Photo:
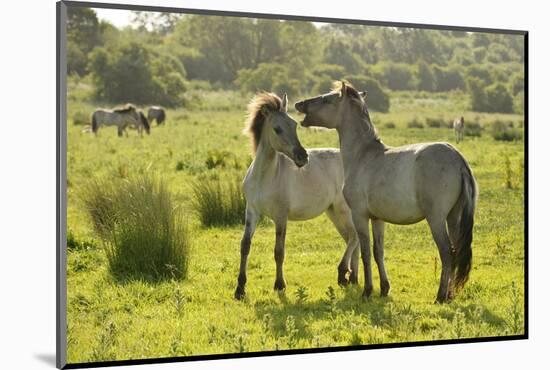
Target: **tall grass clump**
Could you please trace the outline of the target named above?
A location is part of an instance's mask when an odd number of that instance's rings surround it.
[[[240,179],[236,177],[228,179],[204,179],[193,184],[193,189],[194,197],[193,206],[203,226],[207,227],[216,226],[229,226],[244,223],[245,212],[246,208],[246,201],[242,192]]]
[[[181,279],[186,277],[188,263],[190,242],[187,229],[180,210],[175,206],[170,192],[163,182],[148,175],[115,180],[103,179],[91,181],[85,189],[82,197],[95,229],[103,240],[110,271],[117,278],[132,278],[150,280],[160,280],[172,278]]]

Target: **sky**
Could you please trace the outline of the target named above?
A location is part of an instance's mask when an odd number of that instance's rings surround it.
[[[112,24],[118,28],[122,28],[129,25],[132,17],[131,18],[132,11],[128,10],[117,9],[113,9],[93,8],[97,15],[99,20],[103,20],[107,21]],[[319,27],[325,24],[325,23],[312,22],[317,27]]]
[[[130,22],[131,16],[131,11],[126,10],[112,9],[108,9],[94,8],[95,11],[99,19],[107,21],[112,24],[118,28],[126,27]]]

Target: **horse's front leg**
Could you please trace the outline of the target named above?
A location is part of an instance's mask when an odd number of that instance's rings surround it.
[[[250,251],[251,241],[254,234],[257,223],[259,219],[258,213],[254,211],[248,206],[247,206],[245,218],[245,227],[240,246],[241,248],[241,255],[240,268],[238,278],[238,285],[235,292],[235,298],[239,300],[245,296],[245,287],[247,279],[246,275],[247,263],[248,256]]]
[[[365,285],[363,295],[364,298],[369,298],[372,293],[373,288],[371,262],[370,242],[369,233],[369,219],[366,215],[366,212],[362,212],[352,209],[352,213],[354,225],[358,234],[364,271],[364,283]]]
[[[387,296],[389,292],[390,288],[390,284],[386,272],[384,262],[384,222],[381,220],[371,220],[372,224],[373,242],[374,258],[378,268],[380,279],[380,284],[381,296]]]
[[[285,254],[285,246],[286,228],[287,220],[276,221],[276,236],[274,254],[276,265],[276,279],[274,285],[274,289],[280,291],[284,290],[286,287],[286,283],[284,277],[283,270],[283,266]]]

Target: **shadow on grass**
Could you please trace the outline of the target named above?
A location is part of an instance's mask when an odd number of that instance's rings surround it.
[[[262,301],[256,302],[254,306],[257,318],[263,321],[267,314],[270,319],[270,326],[271,334],[276,338],[288,335],[287,320],[291,315],[294,319],[297,338],[308,340],[310,341],[314,339],[314,334],[309,327],[317,321],[324,321],[332,319],[338,315],[342,315],[346,316],[350,315],[357,316],[365,315],[371,317],[378,317],[384,314],[384,310],[386,305],[392,302],[392,297],[385,297],[373,296],[366,301],[362,297],[362,287],[351,286],[340,290],[336,299],[332,300],[328,298],[313,301],[297,302],[288,299],[285,293],[278,293],[278,298],[281,304],[279,305],[274,305],[272,300]]]

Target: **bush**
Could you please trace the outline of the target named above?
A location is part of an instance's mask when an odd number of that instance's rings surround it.
[[[464,130],[464,134],[465,136],[476,137],[480,137],[483,129],[479,122],[475,121],[474,122],[470,122],[466,121],[465,123]]]
[[[470,104],[473,111],[479,112],[483,112],[487,111],[488,107],[488,101],[486,92],[484,88],[484,84],[482,80],[478,78],[470,78],[468,81],[468,89],[470,97]]]
[[[384,91],[378,82],[378,81],[372,78],[359,76],[347,76],[346,79],[355,86],[354,87],[361,91],[366,91],[367,93],[366,100],[368,108],[380,112],[388,112],[390,107],[390,98],[387,92]]]
[[[384,124],[383,127],[389,129],[395,129],[396,127],[395,123],[391,122],[388,122]]]
[[[491,134],[494,139],[498,141],[512,141],[521,140],[523,135],[521,131],[513,127],[513,123],[497,120],[492,123]]]
[[[415,117],[414,119],[407,123],[407,127],[410,128],[418,128],[423,129],[424,127],[424,125]]]
[[[74,125],[81,125],[90,124],[91,120],[90,115],[82,111],[78,110],[79,111],[75,111],[72,117],[72,121]]]
[[[110,179],[94,180],[88,183],[83,194],[83,199],[96,231],[103,239],[110,271],[117,278],[130,278],[150,280],[157,280],[173,278],[181,279],[186,277],[190,243],[187,230],[180,211],[173,203],[172,196],[163,182],[144,175],[145,176],[114,181]]]
[[[436,80],[433,69],[425,62],[421,60],[416,65],[416,77],[418,85],[417,84],[418,90],[425,91],[434,91],[436,87]]]
[[[228,180],[212,179],[204,179],[193,184],[194,199],[193,206],[203,226],[207,227],[216,226],[229,226],[239,224],[244,224],[246,206],[246,202],[241,187],[241,180],[236,177]]]
[[[435,128],[445,127],[445,122],[443,118],[439,117],[440,118],[432,118],[428,117],[427,119],[426,117],[426,124],[428,127]]]

